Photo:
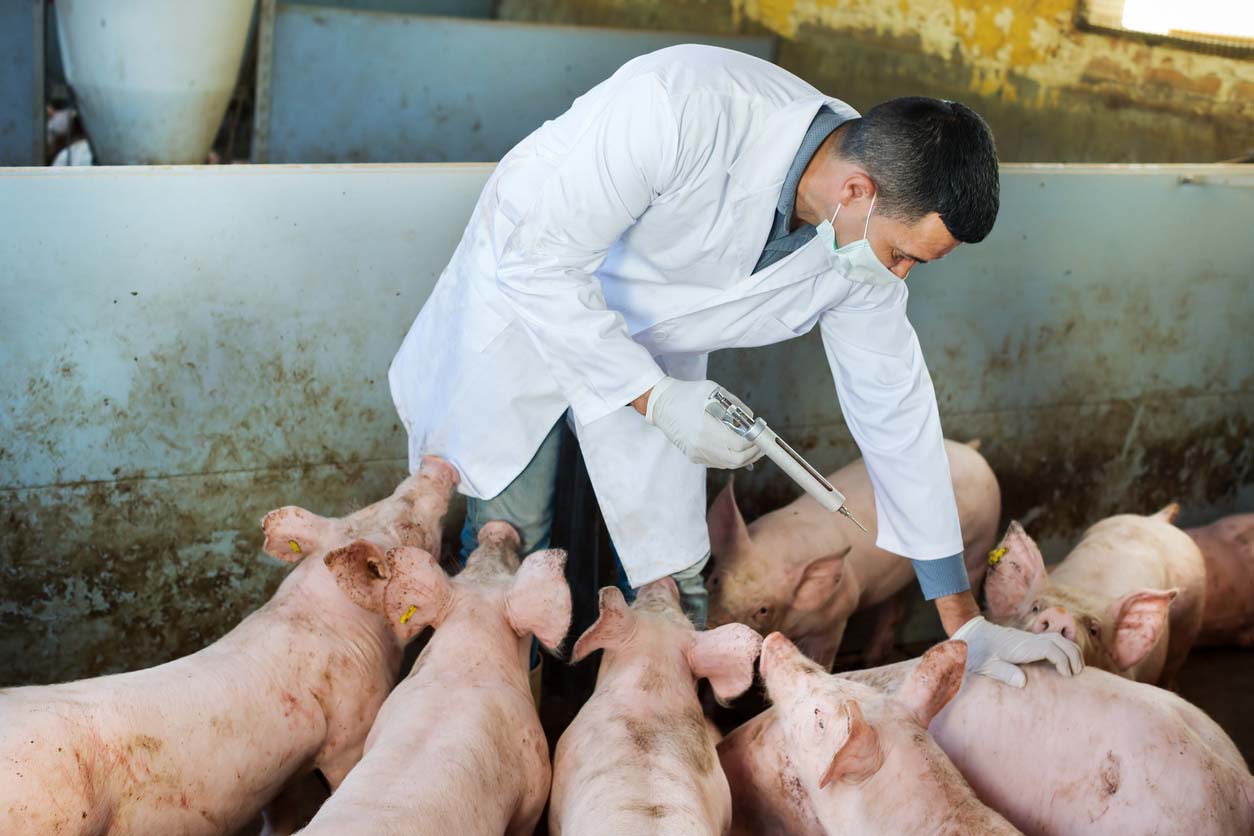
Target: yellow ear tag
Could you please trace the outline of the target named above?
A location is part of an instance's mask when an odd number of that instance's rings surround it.
[[[999,547],[989,552],[988,561],[989,566],[996,566],[1007,552],[1007,547]]]
[[[301,549],[297,541],[293,540],[289,540],[289,547],[292,552],[297,554],[301,553]]]
[[[400,619],[400,623],[404,624],[413,616],[416,611],[416,605],[411,605],[403,615]]]

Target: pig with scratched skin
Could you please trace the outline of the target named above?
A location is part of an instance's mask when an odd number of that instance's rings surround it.
[[[967,649],[963,642],[945,642],[928,650],[896,695],[889,695],[872,687],[830,675],[778,633],[772,633],[763,643],[761,671],[793,769],[822,833],[843,836],[867,836],[890,833],[924,836],[1005,836],[1018,833],[1004,818],[981,803],[946,755],[926,732],[927,724],[955,696],[962,682]]]
[[[297,784],[316,768],[334,788],[357,761],[374,716],[395,680],[401,653],[383,618],[361,610],[342,592],[320,557],[345,531],[361,531],[385,543],[402,537],[437,550],[441,523],[458,474],[441,460],[429,459],[392,496],[342,520],[323,520],[305,512],[266,517],[267,551],[296,565],[270,600],[217,642],[190,656],[146,670],[64,684],[0,690],[0,833],[94,836],[133,834],[223,834],[241,828],[290,782]]]
[[[1190,651],[1201,626],[1206,596],[1205,566],[1200,552],[1190,537],[1172,524],[1179,507],[1173,504],[1150,516],[1127,514],[1108,518],[1092,526],[1066,558],[1047,573],[1041,553],[1021,525],[1013,521],[1000,547],[992,552],[985,587],[988,617],[993,621],[1036,632],[1056,631],[1080,646],[1087,664],[1145,683],[1171,682]]]
[[[827,478],[845,494],[848,508],[870,531],[866,534],[841,515],[826,511],[808,494],[746,526],[738,510],[730,483],[717,498],[708,513],[713,569],[706,584],[710,594],[710,625],[742,622],[763,633],[779,630],[795,642],[810,657],[829,669],[837,654],[848,619],[857,610],[880,607],[876,630],[865,655],[872,663],[889,650],[915,576],[910,561],[876,547],[875,502],[870,477],[862,460],[856,460]],[[995,540],[1001,511],[1000,490],[993,472],[976,446],[944,441],[954,486],[967,567],[973,589],[977,589],[986,565],[986,553]]]
[[[577,661],[597,649],[603,650],[595,691],[561,738],[556,749],[549,829],[553,836],[717,836],[726,832],[731,818],[731,797],[715,751],[716,740],[703,717],[696,690],[698,679],[708,678],[717,698],[727,700],[739,695],[752,684],[761,637],[743,624],[731,624],[709,631],[696,632],[681,610],[675,581],[668,577],[644,586],[630,608],[616,587],[601,589],[599,618],[576,643],[573,656]]]
[[[1047,665],[1026,665],[1027,687],[1012,689],[984,676],[965,677],[959,692],[930,722],[927,730],[982,801],[1022,831],[1033,836],[1149,836],[1182,833],[1198,836],[1243,836],[1254,832],[1254,780],[1235,745],[1210,717],[1170,692],[1089,667],[1076,676],[1062,677]],[[805,795],[794,786],[799,757],[786,745],[776,706],[728,734],[718,749],[737,804],[735,815],[737,833],[808,835],[823,833]],[[924,661],[917,659],[839,676],[903,698]],[[908,792],[893,797],[906,804]]]
[[[459,574],[449,579],[429,551],[409,547],[383,552],[365,540],[327,556],[327,562],[341,585],[361,607],[383,614],[399,639],[408,642],[430,624],[436,630],[411,671],[384,703],[369,734],[362,759],[301,834],[393,836],[502,836],[531,836],[548,796],[551,775],[548,747],[530,691],[528,675],[532,635],[548,648],[556,648],[564,638],[571,616],[570,592],[564,577],[565,553],[554,550],[533,553],[519,564],[517,532],[505,522],[489,522],[479,530],[478,545]]]
[[[1254,512],[1226,517],[1208,526],[1186,530],[1201,550],[1206,568],[1206,591],[1204,616],[1196,644],[1200,646],[1229,646],[1254,647]]]

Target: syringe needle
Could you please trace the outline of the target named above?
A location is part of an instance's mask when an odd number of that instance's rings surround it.
[[[852,514],[845,505],[841,505],[838,512],[854,523],[860,529],[865,533],[870,533]]]

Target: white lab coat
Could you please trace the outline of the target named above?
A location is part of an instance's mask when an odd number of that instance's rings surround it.
[[[813,116],[823,104],[852,119],[857,112],[770,63],[739,53],[706,46],[679,46],[636,58],[522,141],[503,159],[485,186],[462,240],[391,364],[389,379],[398,412],[408,432],[411,468],[425,452],[442,455],[460,470],[462,493],[488,499],[503,490],[529,461],[548,431],[568,407],[603,515],[632,585],[638,586],[691,565],[708,551],[704,467],[690,462],[628,404],[665,375],[703,380],[710,350],[778,343],[820,327],[846,421],[864,456],[876,490],[879,546],[914,559],[935,559],[963,551],[932,383],[906,312],[906,283],[858,284],[843,278],[843,259],[818,238],[762,271],[751,275],[771,227],[782,182]]]

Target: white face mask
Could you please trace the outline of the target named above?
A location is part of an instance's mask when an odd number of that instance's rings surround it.
[[[868,284],[884,284],[893,283],[900,280],[877,257],[871,247],[867,235],[871,215],[877,195],[873,195],[864,227],[863,238],[841,247],[837,245],[833,223],[843,205],[839,204],[831,219],[824,221],[816,227],[816,237],[825,240],[838,261],[836,269],[852,282]]]

